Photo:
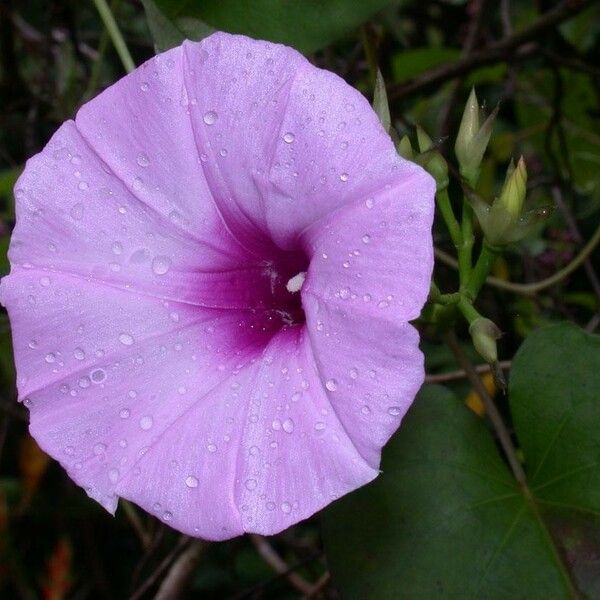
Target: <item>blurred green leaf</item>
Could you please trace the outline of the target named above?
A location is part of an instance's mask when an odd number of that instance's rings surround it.
[[[154,41],[156,52],[161,52],[180,44],[186,39],[198,41],[214,32],[214,29],[199,19],[190,17],[168,18],[157,5],[154,0],[142,0],[152,37]]]
[[[590,200],[596,208],[600,203],[600,119],[597,111],[598,95],[588,75],[562,69],[560,71],[563,93],[560,97],[561,105],[561,121],[565,136],[566,148],[562,148],[554,134],[550,147],[547,143],[546,131],[551,122],[555,100],[554,96],[555,92],[552,74],[547,70],[539,69],[528,73],[527,77],[520,78],[520,90],[516,101],[517,117],[523,129],[529,129],[535,132],[530,139],[538,153],[547,159],[549,168],[555,167],[548,159],[547,149],[551,147],[565,175],[569,164],[572,169],[575,187],[582,194],[590,196]]]
[[[453,62],[461,57],[461,51],[453,48],[445,48],[420,48],[409,50],[395,54],[392,58],[392,69],[394,81],[399,82],[405,81],[415,77],[427,70],[442,64]]]
[[[202,38],[207,34],[201,26],[189,27],[189,19],[193,19],[216,29],[287,44],[305,53],[313,52],[324,47],[357,27],[383,8],[400,0],[372,0],[368,2],[361,0],[204,0],[143,0],[153,36],[159,33],[160,45],[168,43],[168,47],[178,44],[183,38],[177,39],[177,29],[191,39],[199,39],[195,34],[199,32]],[[170,29],[166,22],[173,24]]]
[[[532,503],[525,499],[498,453],[493,439],[483,422],[468,410],[446,389],[432,386],[423,389],[399,431],[384,452],[383,473],[374,483],[342,499],[325,512],[324,535],[329,563],[336,583],[344,598],[428,598],[436,596],[482,598],[568,598],[569,586],[545,527],[541,522]]]

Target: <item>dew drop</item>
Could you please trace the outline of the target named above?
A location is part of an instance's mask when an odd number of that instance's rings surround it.
[[[121,333],[118,338],[120,343],[126,346],[130,346],[134,343],[134,339],[130,334],[126,333]]]
[[[153,425],[153,418],[150,416],[146,415],[141,418],[139,422],[140,428],[143,430],[149,430]]]
[[[210,126],[214,124],[217,120],[218,116],[217,112],[211,110],[211,111],[206,112],[203,116],[203,120],[205,124]]]
[[[365,202],[365,204],[368,209],[372,209],[374,205],[374,201],[373,198],[368,198]]]
[[[349,175],[347,173],[344,173],[340,174],[340,180],[343,182],[347,182],[349,178]]]
[[[106,378],[106,371],[103,369],[99,368],[91,372],[91,378],[94,383],[102,383]]]
[[[56,357],[54,353],[47,353],[45,357],[45,361],[48,363],[54,363],[56,359]]]
[[[402,411],[400,407],[394,406],[392,406],[388,408],[387,412],[392,416],[398,416],[400,415]]]
[[[326,389],[332,392],[336,391],[337,389],[337,381],[334,379],[330,379],[326,381],[325,385]]]
[[[281,430],[282,426],[281,421],[278,419],[276,419],[272,421],[272,425],[271,425],[273,430],[277,431]]]
[[[108,471],[108,475],[109,479],[112,483],[116,483],[118,480],[119,476],[119,472],[118,470],[113,468]]]
[[[166,274],[169,270],[171,265],[171,259],[165,256],[156,256],[152,262],[152,268],[153,272],[157,275],[162,275]]]
[[[268,511],[272,511],[274,510],[276,506],[274,502],[267,502],[266,505],[266,507]]]
[[[140,86],[141,91],[145,92],[148,91],[149,88],[149,84],[146,82],[142,82]]]
[[[93,453],[97,456],[103,455],[105,453],[106,449],[107,448],[105,444],[101,443],[97,443],[93,448]]]
[[[351,378],[353,379],[357,379],[358,377],[358,372],[356,368],[352,368],[349,373]]]
[[[129,418],[130,414],[130,410],[126,408],[120,410],[119,415],[121,419],[125,419]]]
[[[371,414],[371,410],[369,406],[364,405],[361,409],[361,413],[364,415],[368,415]]]
[[[291,512],[292,508],[290,503],[288,502],[283,502],[281,505],[281,510],[283,513],[288,514]]]
[[[211,443],[207,445],[207,450],[211,453],[215,453],[217,450],[217,446],[214,444]]]
[[[80,181],[78,185],[78,189],[82,191],[84,191],[88,189],[89,187],[88,183],[84,181]]]
[[[318,422],[316,422],[314,428],[316,429],[314,430],[320,431],[324,430],[326,428],[326,424],[324,422],[320,421]]]
[[[150,165],[150,161],[148,157],[145,153],[139,153],[136,159],[137,164],[141,167],[145,168],[149,166]]]
[[[163,520],[165,521],[169,521],[171,520],[173,516],[171,512],[169,511],[165,511],[162,516]]]
[[[196,488],[198,485],[198,480],[196,477],[189,475],[185,480],[185,485],[189,488]]]
[[[77,220],[81,220],[83,216],[84,210],[84,206],[80,203],[76,203],[70,210],[70,215],[72,219]]]
[[[79,379],[78,383],[79,387],[83,389],[87,389],[90,386],[91,382],[89,377],[85,376]]]
[[[284,421],[282,425],[282,429],[287,433],[292,433],[294,430],[294,426],[295,428],[294,421],[289,418]]]
[[[251,491],[252,490],[256,489],[257,485],[258,485],[256,480],[254,479],[248,479],[247,481],[246,479],[245,485],[246,489]]]
[[[286,143],[290,144],[294,142],[295,138],[295,136],[293,133],[289,132],[288,132],[283,135],[283,139]]]
[[[368,234],[366,234],[362,236],[362,241],[364,244],[368,244],[370,242],[371,238],[372,237]]]

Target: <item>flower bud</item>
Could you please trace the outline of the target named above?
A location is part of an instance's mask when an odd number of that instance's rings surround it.
[[[480,110],[474,87],[471,92],[464,111],[455,144],[455,152],[462,176],[473,186],[477,179],[482,159],[490,139],[498,109],[497,107],[480,127]]]
[[[511,163],[509,167],[504,185],[499,198],[497,201],[514,219],[520,218],[526,193],[527,173],[525,163],[522,156],[516,167]]]
[[[380,120],[385,130],[389,133],[391,128],[391,118],[385,83],[380,70],[378,68],[375,85],[373,100],[373,108]]]
[[[484,317],[477,317],[470,325],[469,330],[474,346],[477,351],[487,363],[492,364],[496,363],[498,359],[496,340],[501,337],[501,332],[497,326],[490,320]]]
[[[417,136],[420,153],[421,153],[417,159],[418,164],[422,166],[433,176],[436,181],[438,191],[446,188],[449,182],[447,162],[435,147],[431,139],[421,127],[417,125]]]
[[[408,135],[404,135],[396,144],[396,149],[399,155],[408,160],[414,160],[414,153],[411,142]]]

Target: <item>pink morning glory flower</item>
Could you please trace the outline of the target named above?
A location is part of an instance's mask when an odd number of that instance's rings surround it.
[[[381,449],[397,427],[423,381],[423,363],[417,331],[407,322],[417,317],[428,294],[432,263],[431,228],[435,183],[420,167],[399,157],[366,100],[334,74],[314,67],[297,52],[284,46],[218,33],[197,44],[188,42],[154,58],[83,106],[74,120],[63,124],[41,153],[30,159],[15,188],[17,220],[10,247],[11,273],[1,281],[0,298],[11,318],[20,398],[29,406],[32,436],[90,496],[114,513],[119,496],[130,500],[182,532],[208,539],[224,539],[250,531],[272,535],[378,476]]]

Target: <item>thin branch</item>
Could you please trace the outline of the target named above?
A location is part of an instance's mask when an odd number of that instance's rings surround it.
[[[106,1],[107,0],[93,0],[97,10],[109,34],[126,72],[129,73],[135,69],[135,64],[130,54],[126,44],[112,13]]]
[[[551,10],[545,13],[531,25],[478,52],[469,55],[455,62],[443,65],[428,71],[411,81],[394,85],[388,90],[388,97],[392,100],[399,100],[418,93],[424,92],[449,80],[467,73],[479,67],[504,61],[518,53],[527,55],[532,49],[527,50],[523,47],[537,38],[543,33],[577,14],[592,4],[592,0],[564,0]]]
[[[464,369],[471,384],[481,398],[486,410],[486,414],[491,422],[515,478],[528,498],[531,497],[528,487],[525,473],[522,466],[517,457],[516,450],[514,446],[509,432],[494,402],[474,367],[460,345],[455,334],[452,330],[444,336],[445,340],[460,366]]]
[[[187,589],[201,559],[206,543],[196,538],[189,546],[177,559],[173,564],[160,586],[153,600],[172,600],[178,598],[185,598]]]
[[[466,371],[462,369],[442,373],[426,375],[425,378],[425,383],[430,384],[435,384],[458,380],[465,378],[468,376]],[[480,374],[492,371],[492,367],[488,364],[482,364],[480,365],[474,366],[476,373]],[[507,360],[498,362],[499,367],[504,370],[509,370],[511,366],[511,361]]]
[[[593,235],[577,256],[567,265],[553,275],[543,280],[537,282],[526,284],[510,282],[493,276],[489,276],[485,279],[487,284],[498,289],[509,291],[523,295],[533,295],[558,283],[577,269],[592,253],[600,241],[600,224]],[[458,262],[450,255],[438,248],[434,248],[436,258],[451,268],[458,269]]]
[[[264,537],[256,534],[251,534],[249,537],[263,559],[272,567],[274,571],[281,575],[285,575],[292,586],[303,594],[308,596],[313,592],[313,586],[300,575],[292,571],[285,561],[277,553]]]

